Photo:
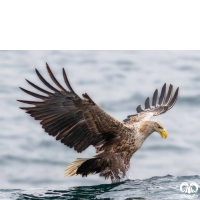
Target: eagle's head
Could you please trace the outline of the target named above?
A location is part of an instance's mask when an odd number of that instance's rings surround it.
[[[147,138],[151,133],[156,132],[160,133],[161,137],[165,139],[166,137],[167,139],[167,131],[166,131],[162,122],[158,120],[146,120],[148,121],[144,121],[140,122],[140,128],[139,128],[140,130],[139,131],[141,134],[146,136]]]
[[[150,120],[153,121],[154,132],[155,131],[159,133],[160,133],[161,137],[165,139],[166,137],[167,139],[167,131],[166,131],[162,122],[158,120]]]

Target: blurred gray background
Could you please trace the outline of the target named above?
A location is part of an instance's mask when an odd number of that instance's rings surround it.
[[[0,51],[0,188],[16,188],[63,187],[90,185],[94,185],[104,183],[110,183],[110,180],[106,181],[96,175],[83,178],[79,176],[72,178],[64,178],[64,171],[69,163],[73,161],[78,157],[92,157],[96,153],[92,146],[81,154],[76,153],[73,149],[68,148],[45,133],[40,124],[22,110],[18,108],[24,104],[16,101],[16,99],[28,100],[36,100],[36,99],[21,91],[18,86],[36,92],[25,80],[25,78],[46,89],[35,73],[35,67],[39,70],[46,80],[53,84],[46,70],[45,63],[47,61],[59,82],[65,86],[62,75],[62,67],[66,70],[73,89],[80,95],[87,92],[91,98],[111,115],[121,121],[128,115],[136,113],[135,109],[140,103],[144,108],[144,101],[149,95],[152,99],[153,92],[158,88],[160,91],[164,83],[173,84],[175,88],[179,86],[180,90],[179,97],[173,109],[163,115],[155,117],[163,122],[168,133],[168,138],[164,141],[158,133],[153,133],[146,141],[141,148],[133,157],[131,161],[131,167],[126,178],[133,179],[142,179],[149,178],[153,176],[164,176],[168,174],[176,176],[199,175],[200,155],[200,134],[199,130],[200,110],[200,51]]]

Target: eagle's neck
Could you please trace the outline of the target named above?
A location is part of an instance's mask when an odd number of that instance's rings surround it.
[[[145,138],[146,138],[154,132],[155,130],[154,126],[155,122],[156,121],[150,120],[146,121],[143,121],[139,122],[138,127],[139,134],[143,135]]]
[[[154,127],[154,123],[156,122],[149,120],[147,121],[142,121],[137,123],[137,132],[135,136],[135,142],[137,151],[140,147],[141,147],[143,143],[149,135],[150,135],[155,131]]]

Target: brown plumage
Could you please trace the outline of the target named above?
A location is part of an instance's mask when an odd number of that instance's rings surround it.
[[[144,141],[152,132],[156,131],[160,133],[162,137],[166,137],[166,132],[162,123],[157,120],[149,120],[150,117],[164,113],[174,105],[177,99],[178,93],[178,88],[176,91],[174,96],[172,97],[173,86],[171,84],[167,95],[165,95],[166,91],[166,83],[162,89],[161,94],[158,101],[158,90],[155,91],[152,102],[152,107],[148,97],[146,101],[144,111],[139,105],[137,108],[137,114],[128,116],[123,123],[120,122],[108,114],[103,110],[91,99],[87,93],[83,94],[83,100],[73,91],[64,69],[63,70],[63,74],[64,80],[68,88],[68,90],[61,86],[49,68],[48,64],[46,64],[47,69],[50,76],[54,83],[58,86],[59,90],[48,83],[36,69],[36,73],[40,79],[52,92],[47,91],[27,80],[28,83],[32,86],[47,95],[46,96],[40,95],[21,88],[26,93],[42,100],[37,102],[31,101],[17,100],[19,101],[28,104],[34,105],[34,107],[20,107],[23,109],[34,118],[41,121],[42,128],[50,135],[55,137],[57,140],[80,153],[91,145],[95,146],[97,155],[92,158],[78,159],[70,164],[65,174],[67,176],[82,175],[83,177],[92,174],[97,173],[106,178],[111,178],[112,182],[121,180],[120,178],[125,177],[127,169],[129,168],[131,157],[141,146]]]

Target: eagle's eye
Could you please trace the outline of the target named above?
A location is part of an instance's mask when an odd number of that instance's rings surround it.
[[[160,126],[157,127],[160,129],[162,129],[162,127]]]

